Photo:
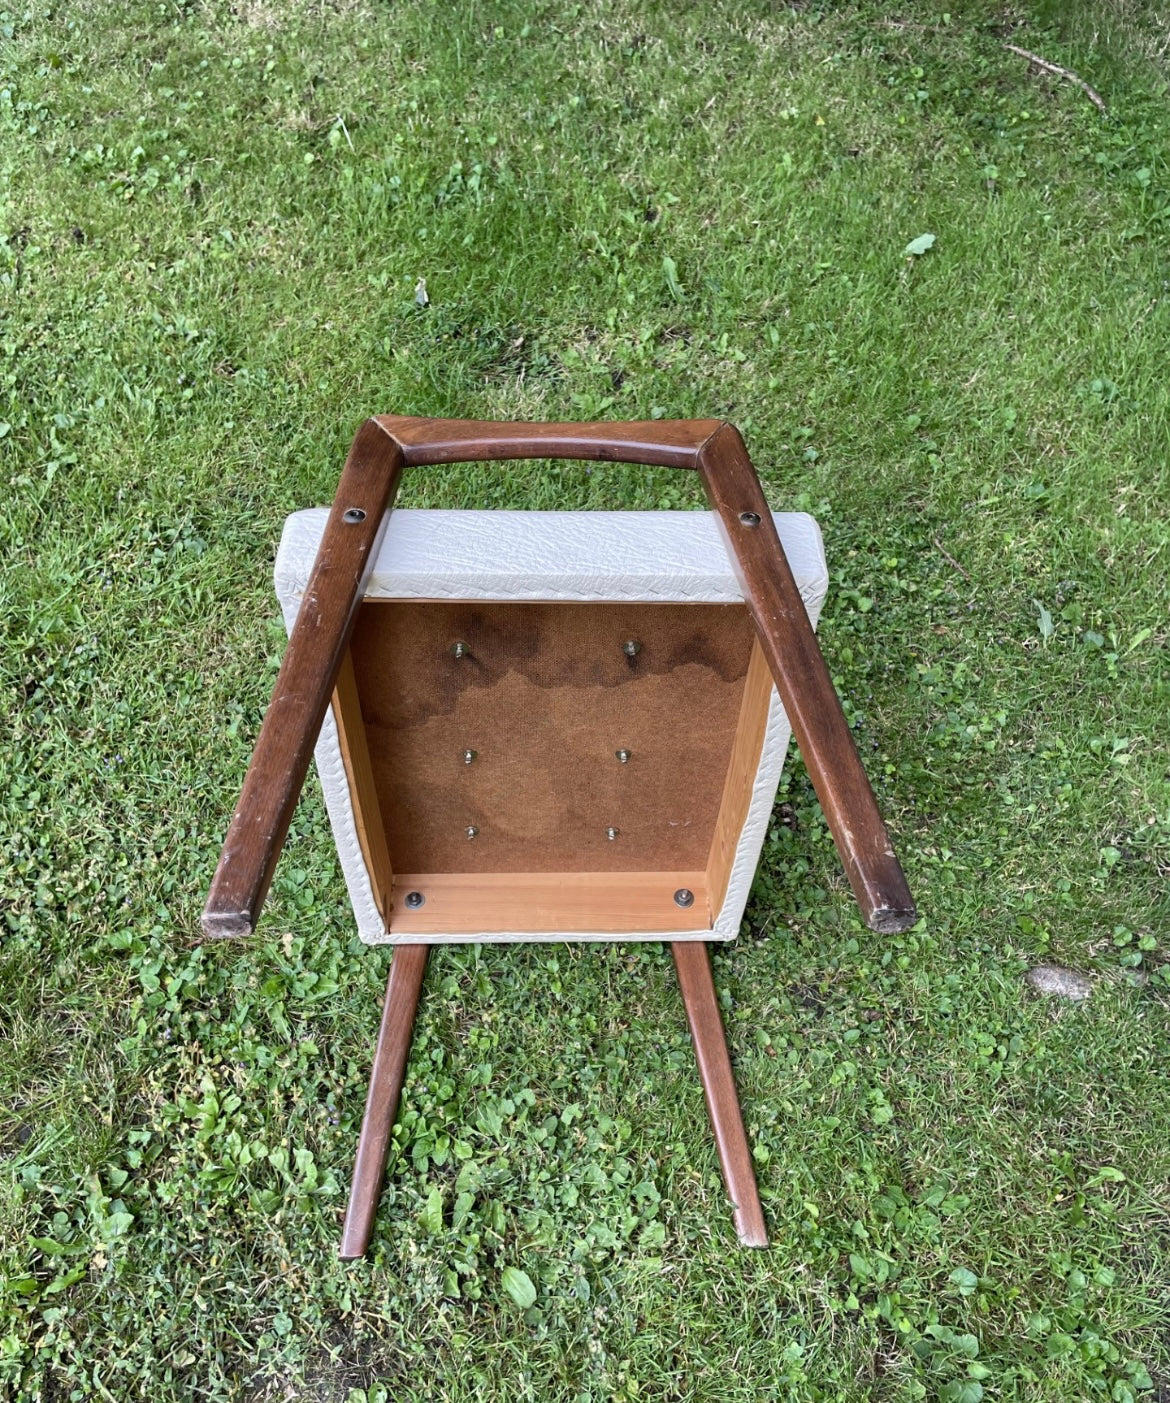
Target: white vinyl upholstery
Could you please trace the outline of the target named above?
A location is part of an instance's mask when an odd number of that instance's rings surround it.
[[[395,510],[366,588],[366,597],[385,599],[735,603],[743,598],[713,514],[706,512],[546,512]],[[737,934],[759,858],[790,737],[789,724],[773,688],[763,747],[746,821],[737,846],[726,898],[712,929],[687,929],[645,936],[657,940],[731,940]],[[366,943],[395,943],[378,911],[360,845],[335,722],[328,712],[316,748],[316,762],[360,936]],[[325,508],[295,512],[286,522],[275,566],[276,591],[288,630],[295,622],[329,512]],[[773,517],[814,629],[827,591],[828,577],[820,530],[808,514],[778,513]],[[413,943],[638,939],[637,934],[576,933],[542,932],[410,936]]]

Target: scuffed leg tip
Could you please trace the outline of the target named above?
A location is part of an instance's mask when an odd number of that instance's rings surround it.
[[[919,914],[915,907],[899,909],[887,907],[875,909],[867,918],[865,923],[873,931],[884,934],[893,934],[905,932],[914,926],[919,921]]]
[[[248,913],[205,910],[201,919],[201,926],[204,936],[213,939],[243,937],[253,934],[253,927]]]
[[[769,1239],[761,1218],[760,1222],[746,1223],[737,1217],[735,1225],[740,1245],[746,1248],[757,1249],[766,1249],[769,1245]]]
[[[338,1251],[339,1260],[343,1262],[361,1261],[365,1256],[369,1245],[368,1235],[364,1240],[347,1232],[343,1232]]]

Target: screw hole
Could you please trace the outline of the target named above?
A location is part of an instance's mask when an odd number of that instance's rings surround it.
[[[366,513],[363,509],[355,507],[347,508],[343,515],[343,521],[348,524],[358,524],[362,522],[366,519]]]
[[[749,528],[755,528],[759,526],[761,522],[761,516],[757,513],[748,511],[740,513],[739,520],[742,525]]]

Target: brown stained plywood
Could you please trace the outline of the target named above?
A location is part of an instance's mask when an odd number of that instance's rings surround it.
[[[374,780],[393,868],[409,873],[705,871],[723,796],[754,636],[746,609],[730,605],[518,603],[365,601],[350,645]],[[629,763],[620,765],[613,753],[622,746],[632,752]],[[622,649],[628,639],[642,644],[632,659]],[[478,754],[470,766],[461,757],[468,747]],[[465,643],[467,656],[456,658],[454,643]],[[620,830],[616,841],[606,839],[609,826]]]

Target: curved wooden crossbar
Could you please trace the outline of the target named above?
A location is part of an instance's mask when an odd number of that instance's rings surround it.
[[[766,658],[865,921],[875,930],[892,933],[914,924],[917,913],[781,545],[761,485],[737,429],[722,420],[691,420],[588,424],[524,424],[385,416],[364,422],[350,450],[301,609],[289,641],[201,921],[207,936],[243,936],[254,929],[285,838],[404,467],[489,459],[575,458],[697,469],[721,526]]]
[[[704,443],[723,425],[720,420],[669,420],[622,423],[517,423],[380,416],[375,421],[401,448],[408,467],[471,461],[535,458],[597,460],[692,469],[699,467],[699,453]]]

